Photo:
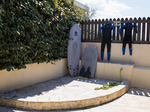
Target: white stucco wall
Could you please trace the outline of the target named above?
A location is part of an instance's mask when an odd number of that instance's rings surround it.
[[[132,56],[129,55],[129,47],[127,43],[126,48],[126,50],[125,55],[122,55],[122,43],[112,43],[111,46],[111,55],[110,62],[121,63],[134,64],[135,66],[146,67],[150,67],[150,44],[132,44],[132,50],[133,48]],[[79,56],[82,56],[82,54],[86,46],[92,46],[97,47],[98,53],[98,61],[107,62],[108,62],[107,59],[107,44],[105,47],[104,56],[104,60],[102,61],[100,56],[101,50],[101,43],[86,42],[82,42],[81,45],[81,55]]]
[[[16,70],[8,72],[5,70],[0,71],[0,92],[5,92],[20,88],[24,87],[41,82],[52,79],[62,76],[70,74],[67,68],[67,59],[63,59],[56,62],[55,65],[50,63],[46,64],[47,63],[33,64],[28,64],[26,69]]]
[[[81,43],[81,56],[86,46],[92,46],[97,47],[98,53],[98,60],[96,69],[95,73],[95,77],[98,78],[114,80],[120,80],[120,76],[119,72],[121,67],[123,69],[121,73],[123,81],[124,80],[130,80],[131,82],[131,86],[136,87],[144,88],[146,89],[150,89],[150,45],[148,44],[133,44],[133,54],[131,57],[129,54],[128,46],[127,44],[126,54],[122,56],[122,44],[118,43],[112,43],[111,52],[111,58],[109,63],[107,60],[107,47],[105,48],[104,61],[101,61],[100,57],[101,43],[92,43],[85,42]],[[26,69],[16,70],[8,72],[5,70],[0,71],[0,92],[5,92],[24,87],[41,82],[69,74],[69,70],[67,68],[67,59],[63,59],[56,62],[56,65],[52,65],[51,63],[47,64],[46,63],[36,64],[32,64],[26,65],[27,67]]]
[[[148,89],[150,89],[150,68],[142,67],[134,67],[132,76],[132,80],[131,85],[134,87],[138,87]]]
[[[85,10],[89,12],[89,7],[88,6],[81,3],[76,0],[74,2],[74,4]]]
[[[80,55],[82,58],[82,54],[86,46],[90,46],[97,47],[98,53],[98,60],[96,69],[95,73],[95,77],[98,78],[114,80],[118,80],[119,82],[120,78],[119,73],[121,67],[123,69],[121,73],[123,81],[124,80],[130,80],[131,82],[131,86],[136,87],[144,88],[146,89],[150,89],[150,44],[132,44],[133,52],[131,57],[129,54],[129,48],[127,43],[126,48],[126,50],[125,55],[122,55],[122,43],[112,43],[111,46],[111,56],[110,61],[107,61],[107,46],[105,46],[104,60],[102,62],[101,57],[101,43],[86,42],[82,42],[81,45],[81,55]]]
[[[121,79],[124,80],[130,80],[131,82],[131,77],[134,64],[129,64],[113,63],[106,63],[98,62],[97,65],[95,76],[95,77],[104,79],[115,80],[120,81],[120,69],[122,69],[121,74]]]

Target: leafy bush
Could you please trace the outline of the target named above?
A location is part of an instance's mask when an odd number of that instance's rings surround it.
[[[47,62],[47,63],[55,61],[58,59],[61,59],[67,55],[67,48],[69,37],[69,31],[71,27],[74,23],[79,23],[81,19],[80,13],[76,7],[77,6],[74,6],[73,2],[67,2],[67,0],[1,0],[0,3],[0,70],[5,69],[8,71],[12,70],[18,68],[16,69],[26,68],[24,64],[38,63]]]

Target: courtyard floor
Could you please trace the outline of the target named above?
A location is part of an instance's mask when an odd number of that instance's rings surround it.
[[[86,98],[90,98],[93,93],[97,95],[101,94],[99,90],[95,91],[94,88],[104,84],[114,82],[114,81],[103,80],[99,79],[89,79],[88,81],[83,79],[77,78],[76,78],[71,81],[69,76],[64,78],[59,78],[45,82],[37,84],[24,88],[13,91],[10,93],[0,94],[1,99],[2,98],[10,98],[16,100],[22,100],[22,99],[26,101],[56,101],[73,100]],[[34,111],[17,109],[6,107],[0,107],[0,112],[150,112],[150,90],[143,89],[139,88],[134,88],[132,87],[122,96],[112,101],[98,106],[81,109],[69,110],[48,111]],[[85,92],[87,91],[86,89],[88,85],[88,90],[90,90],[90,92]],[[51,88],[49,92],[48,90],[44,88]],[[72,90],[76,91],[72,93],[71,90]],[[54,96],[52,97],[47,98],[49,97],[48,96]],[[76,82],[79,81],[78,83]],[[59,86],[58,84],[59,81]],[[63,88],[65,87],[66,89]],[[68,92],[70,91],[71,93]],[[77,97],[72,97],[75,96]]]

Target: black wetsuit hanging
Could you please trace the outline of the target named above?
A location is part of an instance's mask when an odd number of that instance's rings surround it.
[[[122,52],[124,56],[125,54],[126,45],[128,42],[129,46],[129,51],[131,56],[132,54],[132,27],[136,27],[135,28],[137,31],[137,26],[133,25],[133,24],[129,22],[127,23],[120,28],[120,33],[121,35],[121,30],[124,29],[125,29],[125,35],[123,41],[123,43]]]
[[[103,60],[104,54],[104,50],[106,42],[107,44],[107,60],[110,60],[110,56],[111,42],[111,31],[113,28],[113,35],[115,35],[115,30],[114,26],[109,23],[107,23],[107,24],[102,26],[99,31],[99,35],[101,35],[101,29],[103,29],[103,34],[101,48],[101,60]]]

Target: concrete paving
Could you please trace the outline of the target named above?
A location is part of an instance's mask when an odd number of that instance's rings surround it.
[[[10,92],[3,94],[5,93],[1,93],[0,96],[0,97],[7,98],[11,98],[16,100],[35,101],[35,102],[42,101],[62,101],[67,99],[71,101],[73,97],[79,93],[81,95],[79,96],[77,97],[82,99],[86,97],[88,98],[90,93],[92,95],[94,90],[94,96],[95,95],[99,94],[99,90],[97,91],[96,91],[93,89],[107,83],[114,82],[114,81],[103,80],[99,79],[90,79],[88,80],[80,79],[76,77],[72,79],[72,81],[71,82],[70,77],[65,77],[65,80],[61,78],[56,78],[58,79],[48,81],[41,83],[33,85],[32,86],[20,89]],[[129,91],[119,98],[110,102],[99,106],[81,109],[75,110],[69,110],[49,111],[35,111],[23,110],[6,107],[0,107],[0,112],[150,112],[150,90],[143,89],[139,88],[131,88]],[[86,83],[86,85],[91,92],[86,93],[85,91],[85,87],[84,83]],[[79,86],[77,83],[74,82],[77,81],[79,80],[80,80]],[[66,93],[63,91],[66,91],[67,94],[63,94]],[[80,86],[82,88],[77,88]],[[75,92],[71,93],[73,92],[71,91],[77,91]],[[49,97],[52,95],[53,95],[53,97]],[[75,98],[73,100],[77,98],[75,96]],[[63,88],[66,87],[65,89]],[[62,93],[61,95],[59,94]],[[59,85],[58,83],[59,81]]]
[[[121,85],[114,87],[113,87],[112,91],[108,90],[94,90],[95,87],[100,87],[105,84],[116,82],[116,81],[107,80],[101,79],[95,79],[97,78],[92,79],[88,79],[88,80],[76,77],[60,77],[58,78],[44,82],[38,84],[32,85],[28,87],[23,88],[9,92],[2,94],[1,92],[0,98],[4,98],[16,100],[27,101],[39,102],[58,101],[67,101],[78,100],[82,100],[100,96],[100,95],[104,95],[109,93],[107,92],[113,92],[113,90],[117,91],[116,90],[121,88],[122,87]]]

